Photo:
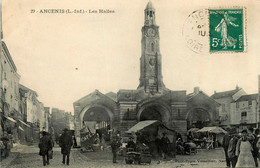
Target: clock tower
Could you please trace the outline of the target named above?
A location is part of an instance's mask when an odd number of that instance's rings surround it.
[[[161,66],[161,57],[159,43],[159,26],[156,25],[155,14],[155,10],[151,2],[148,2],[148,3],[145,10],[144,9],[145,20],[144,25],[142,28],[142,42],[141,40],[142,50],[141,48],[142,54],[140,60],[140,72],[140,82],[138,88],[143,88],[147,94],[148,93],[155,94],[160,92],[162,88],[164,88],[165,87],[163,83],[162,77]]]

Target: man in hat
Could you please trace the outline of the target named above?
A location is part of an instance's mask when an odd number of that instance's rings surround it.
[[[113,140],[112,141],[111,146],[113,157],[113,163],[117,163],[116,160],[116,153],[121,145],[120,140],[118,140],[117,136],[113,136]]]
[[[229,167],[230,167],[230,158],[228,156],[228,150],[230,139],[231,139],[230,132],[231,129],[229,128],[227,128],[227,132],[224,136],[222,141],[222,145],[224,149],[226,161],[226,166]]]
[[[231,129],[230,132],[230,136],[231,138],[229,142],[228,151],[228,157],[230,162],[231,162],[232,168],[235,168],[236,162],[237,164],[237,156],[235,155],[236,151],[237,141],[238,143],[238,137],[237,137],[235,128],[233,129]],[[228,164],[230,165],[230,163]]]
[[[131,148],[135,149],[136,145],[134,141],[133,142],[133,137],[130,137],[126,147],[129,148]]]
[[[52,144],[51,139],[47,136],[47,132],[43,131],[42,134],[42,138],[41,136],[40,141],[38,146],[40,149],[39,155],[40,154],[42,156],[43,160],[43,165],[46,166],[46,164],[49,165],[49,155],[48,151],[52,150]]]
[[[167,136],[166,137],[166,133],[163,133],[163,137],[161,139],[161,143],[162,149],[161,147],[162,151],[162,155],[163,159],[166,159],[166,156],[168,152],[168,145],[170,142]]]
[[[63,158],[62,162],[64,165],[66,160],[66,164],[69,165],[69,160],[71,148],[73,144],[72,137],[73,136],[69,134],[68,129],[65,128],[63,133],[60,137],[59,139],[60,139],[59,143],[61,148],[61,153],[63,154]],[[67,156],[67,161],[66,159]]]

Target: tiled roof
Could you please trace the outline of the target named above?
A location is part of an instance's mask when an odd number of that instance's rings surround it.
[[[258,96],[258,94],[248,94],[250,95],[246,95],[242,96],[236,101],[234,102],[248,101],[257,100]]]
[[[233,90],[221,92],[216,93],[211,96],[213,99],[217,99],[227,97],[231,97],[240,90],[242,89],[236,89],[234,90]]]

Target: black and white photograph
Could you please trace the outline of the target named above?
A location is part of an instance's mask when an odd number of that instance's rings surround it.
[[[94,0],[1,0],[0,5],[0,28],[1,32],[0,59],[0,168],[30,168],[46,167],[55,168],[70,167],[74,168],[97,167],[120,167],[199,168],[256,168],[260,166],[260,31],[260,0],[182,0]]]

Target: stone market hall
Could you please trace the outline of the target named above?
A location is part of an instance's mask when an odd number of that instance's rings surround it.
[[[93,125],[96,129],[119,130],[122,134],[140,121],[149,120],[159,120],[167,127],[179,133],[186,139],[187,125],[187,118],[189,118],[189,112],[187,104],[187,98],[186,91],[173,91],[166,88],[163,82],[161,57],[159,41],[160,40],[159,33],[159,26],[156,25],[155,10],[151,2],[149,2],[144,10],[145,18],[144,25],[141,30],[142,34],[141,47],[142,54],[140,60],[140,74],[139,85],[136,90],[126,90],[122,89],[117,92],[117,94],[111,92],[104,94],[97,90],[80,99],[73,103],[75,119],[75,135],[79,140],[80,134],[80,130],[86,126],[84,125]],[[190,110],[191,112],[195,110]]]

